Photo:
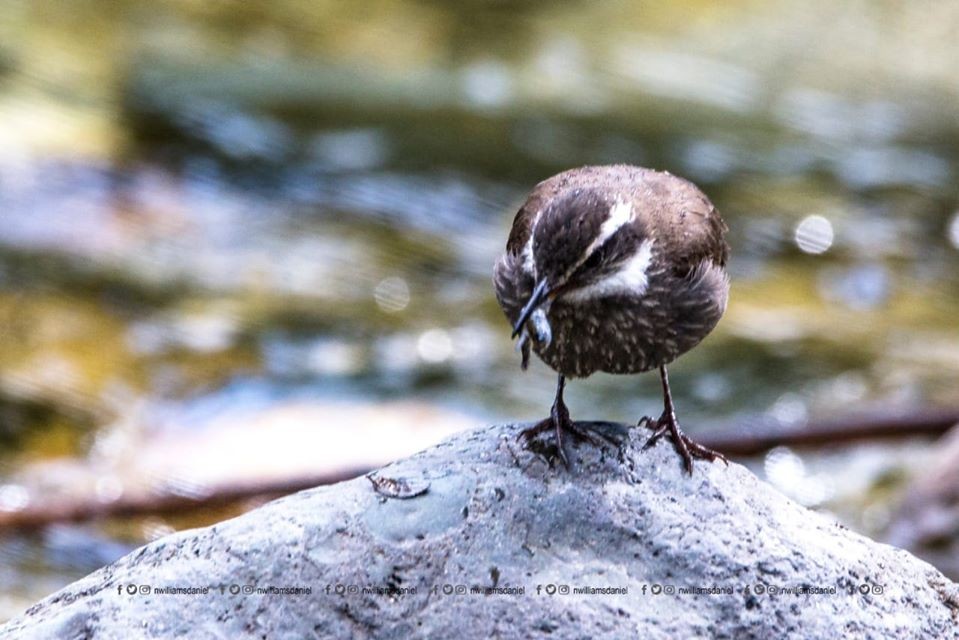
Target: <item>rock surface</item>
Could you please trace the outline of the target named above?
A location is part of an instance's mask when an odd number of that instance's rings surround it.
[[[1,638],[488,638],[706,638],[959,638],[959,586],[908,553],[867,539],[792,503],[738,465],[699,463],[689,478],[668,441],[643,452],[641,430],[598,424],[594,426],[625,438],[623,448],[570,442],[571,470],[547,461],[548,446],[537,440],[529,451],[517,445],[515,426],[496,426],[459,434],[435,447],[355,480],[288,496],[235,519],[207,528],[181,532],[150,544],[47,598],[1,629]],[[798,595],[783,590],[802,588],[811,592]]]

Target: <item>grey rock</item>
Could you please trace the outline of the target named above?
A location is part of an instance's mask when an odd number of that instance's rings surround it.
[[[607,424],[593,425],[624,438],[624,447],[570,442],[571,468],[550,464],[547,445],[536,440],[529,451],[517,445],[517,426],[495,426],[460,434],[428,450],[355,480],[291,495],[235,519],[206,528],[181,532],[151,543],[47,598],[1,629],[1,638],[273,638],[837,638],[959,638],[959,586],[907,552],[871,541],[793,503],[737,464],[699,463],[689,478],[668,441],[642,452],[643,432]],[[207,589],[206,593],[163,594],[170,587]],[[776,593],[804,587],[826,593]],[[726,593],[688,593],[697,587]],[[267,593],[271,587],[301,591]]]

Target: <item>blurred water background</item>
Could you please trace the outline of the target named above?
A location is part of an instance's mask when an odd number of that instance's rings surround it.
[[[959,405],[959,4],[806,0],[660,3],[510,0],[388,0],[247,2],[44,0],[1,0],[0,10],[0,511],[77,498],[107,503],[138,492],[202,494],[213,486],[380,463],[426,446],[454,430],[495,421],[542,418],[553,397],[554,375],[536,360],[523,375],[490,286],[491,269],[522,197],[539,180],[574,165],[625,162],[669,170],[694,180],[713,199],[731,227],[733,287],[728,312],[714,334],[670,369],[681,419],[689,433],[700,434],[762,416],[784,424],[841,416],[855,410],[900,411]],[[805,453],[780,448],[749,464],[791,497],[830,512],[866,534],[882,534],[902,483],[930,460],[928,441]],[[51,528],[0,538],[0,619],[152,538],[236,514],[248,506]],[[662,408],[657,376],[599,376],[570,385],[567,398],[574,416],[632,422]]]

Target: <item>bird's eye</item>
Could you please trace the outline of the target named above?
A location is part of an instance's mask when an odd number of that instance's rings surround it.
[[[580,267],[579,271],[584,272],[592,271],[600,267],[603,260],[604,250],[600,248],[593,251],[591,255],[587,259]]]

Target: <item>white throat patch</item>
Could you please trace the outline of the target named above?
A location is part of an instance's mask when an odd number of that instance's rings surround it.
[[[581,301],[625,294],[640,296],[644,294],[648,286],[648,276],[647,271],[652,259],[653,249],[653,242],[650,238],[643,241],[636,253],[624,262],[619,269],[600,280],[584,287],[572,290],[561,297],[571,301]]]

